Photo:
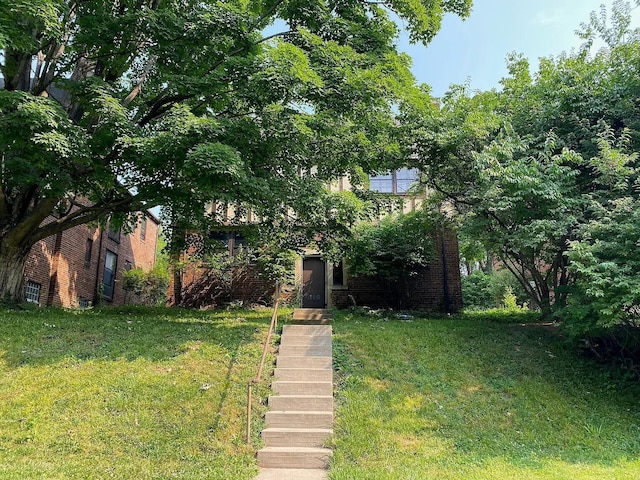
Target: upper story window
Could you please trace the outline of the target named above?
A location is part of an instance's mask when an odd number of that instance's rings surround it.
[[[146,238],[147,222],[147,218],[145,217],[143,217],[140,224],[140,240],[145,242]]]
[[[117,229],[110,227],[108,229],[108,238],[115,241],[116,242],[120,242],[121,233],[121,229],[119,228]]]
[[[85,267],[89,267],[91,264],[92,256],[93,244],[93,240],[92,238],[88,238],[86,239],[85,250]]]
[[[245,237],[238,233],[230,232],[212,232],[208,235],[210,239],[220,242],[220,246],[228,250],[230,257],[238,253],[240,249],[245,249],[247,246],[247,241]]]
[[[404,167],[388,174],[373,176],[370,177],[370,190],[381,193],[387,193],[401,195],[405,195],[418,178],[418,169]]]

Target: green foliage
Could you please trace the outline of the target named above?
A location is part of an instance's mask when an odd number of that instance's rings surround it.
[[[125,291],[137,293],[141,293],[143,284],[145,279],[145,271],[140,268],[134,268],[123,273],[122,286]]]
[[[480,270],[476,270],[470,275],[462,275],[462,286],[463,304],[466,309],[479,309],[504,308],[508,310],[519,308],[528,301],[528,295],[519,284],[516,278],[507,269],[502,269],[490,272],[484,272]]]
[[[0,184],[0,291],[16,296],[21,287],[3,268],[11,262],[22,261],[33,243],[70,227],[112,216],[121,221],[134,219],[127,214],[160,205],[166,206],[166,224],[181,231],[192,229],[205,231],[242,220],[207,208],[212,199],[252,210],[264,223],[286,230],[326,233],[344,218],[342,212],[325,221],[322,212],[308,210],[312,193],[325,208],[332,197],[323,186],[343,175],[392,167],[402,159],[397,112],[419,98],[407,56],[396,52],[397,27],[388,12],[394,12],[414,39],[427,42],[435,35],[446,12],[467,17],[472,1],[393,0],[382,6],[376,2],[292,1],[263,2],[200,0],[136,2],[126,1],[4,0],[0,6],[0,73],[4,81],[0,97],[0,154],[4,160]],[[55,222],[44,221],[60,203],[74,206],[60,213]],[[345,213],[351,202],[341,203]]]
[[[508,58],[509,76],[502,80],[502,91],[473,93],[465,86],[454,86],[443,100],[441,110],[421,117],[407,116],[407,131],[414,140],[410,151],[425,173],[424,178],[441,198],[453,204],[464,238],[480,241],[486,250],[500,260],[528,293],[534,305],[547,316],[569,304],[569,309],[576,309],[590,295],[603,325],[629,320],[636,301],[631,293],[635,287],[633,266],[625,270],[623,258],[633,247],[630,240],[612,230],[597,233],[603,224],[617,225],[628,221],[621,206],[638,196],[634,186],[639,159],[631,153],[640,149],[640,112],[636,100],[640,94],[640,34],[630,28],[630,4],[619,1],[613,3],[610,23],[605,7],[584,25],[580,34],[586,44],[579,51],[541,60],[538,71],[532,75],[528,60],[514,54]],[[609,47],[592,53],[590,48],[597,36],[605,41]],[[583,304],[584,318],[594,315],[594,309]],[[613,262],[605,251],[619,252],[620,259]],[[473,251],[463,247],[464,254],[473,258]]]
[[[281,284],[295,284],[295,262],[298,257],[295,251],[289,250],[275,249],[270,245],[265,245],[261,247],[255,261],[261,275],[274,283],[278,282]]]
[[[438,220],[431,216],[425,211],[418,211],[407,214],[389,215],[384,217],[377,223],[361,223],[355,227],[353,240],[347,247],[347,263],[350,273],[354,275],[377,275],[383,278],[396,281],[402,278],[414,275],[432,259],[434,252],[433,237],[435,228],[438,224]]]
[[[412,295],[416,284],[411,280],[432,261],[435,253],[434,242],[443,227],[444,219],[425,210],[419,210],[406,214],[389,214],[376,222],[362,222],[354,227],[352,236],[347,239],[344,253],[348,270],[352,276],[375,276],[386,285],[390,293],[390,301],[400,308],[406,307]]]
[[[167,289],[169,282],[169,278],[168,271],[161,267],[157,267],[147,272],[140,268],[136,268],[123,272],[123,289],[130,295],[127,295],[127,303],[132,303],[152,306],[165,304],[167,296]]]
[[[469,275],[465,275],[461,277],[462,285],[462,294],[464,307],[470,309],[478,309],[491,308],[496,306],[494,293],[493,282],[492,283],[493,275],[478,270]]]

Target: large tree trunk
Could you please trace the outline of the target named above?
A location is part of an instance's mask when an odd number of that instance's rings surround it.
[[[0,247],[0,257],[3,261],[0,261],[0,291],[2,295],[1,301],[9,303],[20,303],[25,300],[24,293],[24,276],[26,261],[29,253],[29,249],[12,248],[4,248]]]

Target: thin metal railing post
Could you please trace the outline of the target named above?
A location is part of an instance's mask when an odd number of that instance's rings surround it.
[[[247,443],[251,442],[250,441],[251,435],[251,422],[252,400],[252,392],[253,380],[250,380],[248,383],[247,407],[247,426],[246,435]]]
[[[270,343],[271,336],[277,324],[277,318],[280,293],[280,284],[279,281],[276,285],[274,308],[267,337],[264,342],[262,354],[257,373],[255,378],[254,378],[248,382],[247,411],[247,419],[246,442],[250,444],[251,430],[252,393],[252,387],[254,383],[259,383],[261,379],[269,343]]]

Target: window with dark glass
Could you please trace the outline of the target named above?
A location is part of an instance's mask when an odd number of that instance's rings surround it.
[[[85,259],[84,257],[85,266],[90,266],[91,261],[92,259],[93,239],[89,238],[88,237],[86,241],[85,252]]]
[[[147,218],[145,217],[143,217],[140,226],[140,239],[145,242],[146,236],[147,222]]]
[[[344,285],[344,264],[342,260],[333,265],[333,286],[340,286]]]
[[[228,250],[230,256],[232,256],[239,251],[237,249],[243,249],[247,247],[247,241],[245,237],[238,233],[228,232],[211,232],[209,235],[209,239],[219,242],[219,246]]]
[[[105,258],[105,265],[102,284],[103,290],[103,296],[109,299],[112,299],[114,294],[115,281],[117,261],[117,255],[111,251],[107,250]]]
[[[108,238],[117,242],[120,242],[121,233],[121,229],[110,226],[108,228],[107,234],[108,232]]]
[[[241,235],[236,233],[237,234],[233,234],[233,253],[237,253],[238,249],[246,249],[247,245],[247,241],[246,238]]]

